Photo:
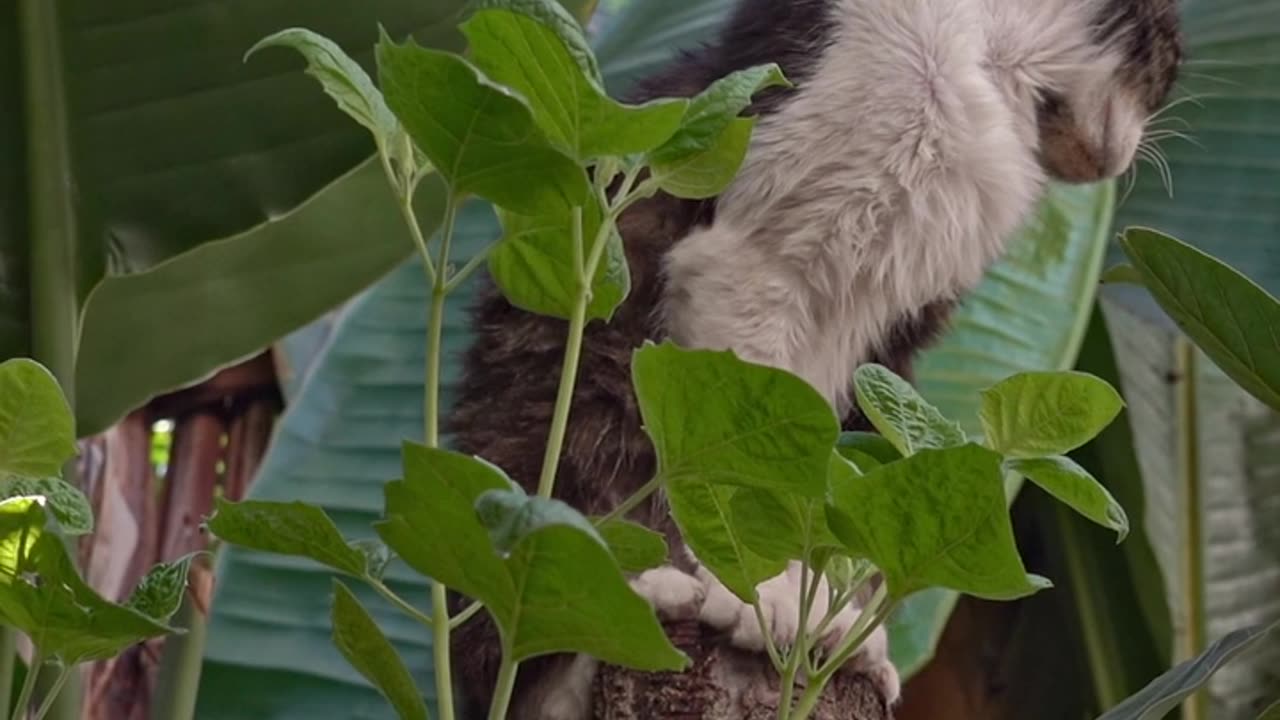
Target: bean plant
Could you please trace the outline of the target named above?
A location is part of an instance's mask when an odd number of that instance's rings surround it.
[[[417,248],[429,288],[424,438],[403,444],[402,476],[384,485],[384,510],[370,538],[347,539],[321,508],[301,503],[220,500],[207,526],[221,541],[262,551],[308,558],[334,571],[333,640],[346,659],[385,696],[401,719],[424,720],[430,712],[405,663],[348,584],[362,582],[433,634],[437,718],[457,718],[449,654],[450,632],[478,612],[489,612],[499,629],[503,659],[489,718],[506,718],[521,662],[548,653],[584,653],[611,664],[647,671],[684,669],[690,659],[671,644],[653,610],[628,584],[628,576],[668,561],[663,537],[626,519],[631,509],[662,491],[684,538],[703,564],[745,603],[757,604],[756,585],[802,560],[799,634],[793,647],[766,647],[782,682],[781,720],[809,718],[830,679],[908,596],[938,586],[997,601],[1021,598],[1051,586],[1047,579],[1028,574],[1016,548],[1007,506],[1009,481],[1021,476],[1123,539],[1129,522],[1113,496],[1067,455],[1102,431],[1124,408],[1118,392],[1097,377],[1075,372],[1029,372],[1013,376],[981,393],[980,436],[972,437],[888,369],[869,363],[852,373],[857,402],[878,433],[843,433],[831,407],[809,384],[787,371],[744,361],[732,353],[648,342],[633,353],[633,389],[658,461],[654,477],[638,492],[601,517],[587,517],[552,497],[587,323],[606,323],[628,295],[630,277],[616,222],[629,207],[660,192],[684,198],[713,198],[733,179],[745,156],[755,122],[742,114],[759,91],[789,85],[777,65],[755,66],[720,79],[695,97],[626,104],[610,98],[578,21],[551,0],[485,0],[460,26],[470,46],[466,57],[381,35],[376,48],[377,82],[325,37],[298,27],[267,37],[248,53],[274,46],[293,48],[339,107],[371,133],[389,186]],[[169,632],[191,558],[156,568],[123,606],[102,600],[79,579],[62,538],[88,531],[93,519],[82,494],[55,476],[74,450],[70,414],[51,375],[23,359],[0,366],[0,621],[31,636],[36,660],[70,667]],[[512,305],[566,322],[564,364],[537,492],[530,495],[491,462],[440,447],[441,332],[447,298],[483,264]],[[1158,718],[1207,677],[1214,666],[1264,634],[1258,629],[1223,639],[1198,666],[1177,668],[1106,718]],[[492,203],[503,234],[474,260],[456,268],[449,256],[458,210],[471,197]],[[876,574],[883,577],[850,632],[834,649],[819,653],[817,638]],[[429,612],[386,586],[383,574],[394,558],[433,580]],[[413,203],[424,183],[445,194],[439,232],[425,231]],[[1115,277],[1148,282],[1159,274],[1158,256],[1155,249]],[[1249,365],[1236,374],[1264,390],[1274,378]],[[475,602],[452,616],[444,599],[451,588]],[[824,618],[811,618],[824,577],[830,590]],[[33,691],[30,672],[14,716],[20,718]]]
[[[1005,477],[1021,474],[1122,537],[1129,527],[1123,511],[1106,490],[1065,454],[1091,439],[1121,412],[1121,397],[1103,381],[1080,373],[1026,373],[983,393],[983,438],[972,438],[885,367],[866,364],[853,375],[858,401],[880,434],[842,433],[835,412],[811,386],[786,371],[743,361],[733,353],[649,342],[633,353],[633,387],[658,459],[656,474],[639,492],[602,517],[588,518],[552,497],[587,323],[607,321],[629,293],[629,275],[616,221],[632,204],[661,192],[684,198],[712,198],[734,178],[747,150],[755,121],[741,115],[759,91],[789,84],[776,65],[755,66],[720,79],[694,98],[662,98],[638,106],[617,102],[605,92],[596,62],[576,20],[551,0],[507,0],[482,4],[460,27],[470,46],[466,57],[381,37],[376,49],[378,84],[329,40],[305,29],[287,29],[258,44],[294,48],[339,106],[370,131],[429,281],[425,442],[403,445],[403,477],[386,484],[384,517],[374,526],[379,542],[350,543],[318,507],[266,502],[220,503],[208,527],[227,543],[309,557],[371,587],[433,632],[439,718],[455,718],[448,647],[450,630],[483,607],[500,629],[503,659],[490,718],[505,718],[520,662],[552,652],[586,653],[603,661],[640,670],[682,670],[690,661],[668,641],[652,608],[627,584],[627,575],[667,561],[663,538],[626,520],[628,512],[655,492],[663,492],[685,540],[703,563],[744,602],[756,603],[755,587],[794,560],[804,561],[801,613],[812,612],[823,577],[832,589],[827,616],[799,626],[822,630],[876,572],[885,578],[840,646],[819,657],[815,632],[804,630],[793,648],[768,646],[768,655],[784,682],[779,718],[808,718],[831,677],[909,595],[939,585],[994,600],[1023,597],[1050,585],[1027,573],[1017,552],[1007,509]],[[482,261],[511,304],[567,322],[563,370],[537,493],[529,495],[492,463],[439,447],[440,338],[445,301]],[[333,620],[338,647],[406,718],[425,718],[428,712],[403,663],[343,581],[336,582]],[[472,195],[494,204],[503,236],[470,264],[454,269],[449,255],[457,209]],[[391,554],[434,581],[430,615],[391,591],[380,577]],[[429,176],[445,190],[443,225],[429,243],[412,208],[416,190]],[[450,618],[444,599],[448,587],[476,600],[472,608]]]

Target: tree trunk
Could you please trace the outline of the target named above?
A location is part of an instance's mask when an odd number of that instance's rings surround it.
[[[673,643],[690,657],[692,663],[688,671],[649,673],[610,666],[602,667],[594,687],[595,720],[772,720],[777,717],[779,679],[766,655],[746,652],[730,647],[714,632],[693,621],[666,624],[666,629]],[[864,676],[851,673],[840,673],[830,682],[822,699],[811,716],[811,720],[892,720],[892,715],[872,682]]]

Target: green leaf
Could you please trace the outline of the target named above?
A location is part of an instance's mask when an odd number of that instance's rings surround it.
[[[785,371],[740,360],[731,352],[684,350],[666,341],[660,345],[648,344],[635,353],[632,367],[633,379],[646,431],[654,442],[658,459],[658,471],[668,484],[683,482],[715,483],[758,487],[821,497],[826,491],[826,475],[832,446],[839,432],[838,422],[826,401],[808,383]]]
[[[0,472],[32,478],[60,475],[64,463],[76,453],[72,416],[68,405],[57,382],[47,369],[32,360],[19,358],[0,363]]]
[[[670,161],[652,161],[650,168],[652,178],[661,189],[677,197],[692,199],[703,199],[716,196],[724,190],[737,174],[746,157],[756,120],[749,118],[734,119],[723,132],[716,136],[710,146],[701,151],[682,155]]]
[[[84,535],[92,532],[94,527],[94,518],[91,506],[88,500],[80,490],[60,478],[26,478],[18,476],[0,476],[0,501],[16,497],[26,497],[37,496],[45,498],[47,511],[57,520],[60,530],[67,535]]]
[[[664,536],[638,524],[623,520],[610,520],[597,528],[622,570],[629,573],[636,573],[657,567],[665,563],[668,558],[668,546]]]
[[[515,592],[512,579],[491,544],[489,534],[476,514],[475,503],[485,493],[492,490],[512,490],[514,485],[499,469],[480,459],[405,442],[403,449],[404,479],[384,485],[385,516],[375,527],[382,540],[413,569],[469,596],[484,601],[495,615],[507,615]]]
[[[549,0],[490,3],[498,9],[482,9],[462,26],[470,42],[472,59],[491,79],[520,93],[528,101],[535,121],[555,147],[581,163],[600,156],[624,156],[649,151],[671,138],[680,125],[689,101],[681,99],[656,101],[639,106],[627,106],[610,99],[603,89],[596,62],[575,21],[564,9]]]
[[[1028,595],[1050,586],[1048,581],[1027,574],[1018,555],[1007,510],[999,455],[978,445],[968,444],[941,450],[928,449],[860,477],[851,472],[833,482],[827,513],[832,530],[855,555],[869,558],[883,572],[893,597],[902,598],[937,585],[987,599],[1009,600]]]
[[[1129,522],[1124,510],[1106,488],[1081,466],[1068,457],[1055,457],[1012,459],[1006,461],[1006,468],[1022,475],[1085,517],[1102,526],[1117,531],[1118,542],[1124,540],[1129,531]]]
[[[1280,323],[1280,301],[1242,274],[1220,261],[1189,245],[1154,230],[1131,228],[1120,243],[1155,298],[1189,337],[1228,375],[1254,396],[1274,409],[1280,410],[1280,337],[1276,334]]]
[[[333,642],[352,666],[373,684],[395,708],[401,720],[426,720],[428,715],[425,703],[402,659],[374,619],[345,585],[334,579],[334,598],[331,616],[333,628]]]
[[[1276,629],[1276,624],[1269,627],[1259,626],[1233,631],[1214,643],[1203,653],[1197,657],[1180,664],[1154,680],[1141,691],[1100,716],[1097,720],[1159,720],[1176,708],[1187,698],[1205,685],[1218,670],[1237,656],[1252,647]]]
[[[1129,284],[1141,286],[1144,285],[1143,277],[1133,265],[1122,264],[1113,267],[1104,272],[1101,278],[1103,283],[1116,284]]]
[[[841,456],[852,462],[864,473],[879,466],[900,460],[902,455],[889,440],[878,434],[863,432],[842,432],[837,442],[836,450]]]
[[[45,532],[47,518],[39,501],[33,498],[16,498],[0,502],[0,621],[29,635],[38,650],[47,657],[55,657],[68,664],[108,658],[139,642],[178,631],[163,624],[166,618],[152,617],[136,609],[111,603],[102,598],[81,580],[62,540],[54,533]]]
[[[126,602],[126,606],[147,616],[167,622],[177,611],[180,606],[187,587],[187,580],[192,560],[203,553],[191,553],[173,562],[157,564],[144,576]]]
[[[577,297],[578,269],[575,264],[573,228],[574,214],[571,210],[535,216],[498,212],[503,228],[503,238],[487,259],[490,274],[507,299],[515,306],[531,312],[566,319],[571,317]],[[588,319],[609,319],[630,292],[630,275],[620,238],[616,233],[611,233],[599,267],[592,281],[591,296],[587,310]],[[598,202],[591,198],[583,209],[583,248],[589,248],[601,227],[602,214]]]
[[[938,449],[962,445],[967,442],[967,437],[959,424],[943,416],[937,408],[930,404],[908,383],[883,366],[867,363],[856,370],[854,376],[855,392],[859,406],[878,431],[904,456],[909,456],[923,449]]]
[[[365,554],[349,545],[333,522],[321,508],[301,502],[286,503],[248,500],[240,502],[232,502],[218,498],[214,513],[207,522],[210,532],[223,541],[260,551],[308,558],[340,572],[357,577],[362,577],[367,563]]]
[[[490,490],[479,497],[475,504],[477,516],[488,531],[494,549],[501,555],[508,555],[524,540],[537,531],[550,526],[562,526],[575,528],[598,542],[603,548],[608,548],[608,544],[591,523],[577,511],[567,504],[559,500],[528,496],[521,490]]]
[[[730,497],[730,522],[735,532],[749,550],[768,560],[781,561],[804,558],[806,546],[806,519],[798,502],[790,502],[776,493],[756,488],[739,488]]]
[[[1257,720],[1280,720],[1280,700],[1265,709],[1258,717]]]
[[[367,134],[333,105],[287,53],[271,54],[244,65],[243,53],[265,35],[294,24],[321,30],[360,63],[370,66],[378,21],[396,35],[412,32],[423,42],[458,48],[454,14],[462,0],[423,3],[389,0],[374,10],[362,0],[284,0],[269,5],[240,1],[157,15],[145,0],[122,0],[109,6],[36,4],[40,18],[21,42],[15,5],[0,20],[6,49],[0,62],[0,106],[24,108],[25,87],[40,86],[39,113],[7,112],[0,126],[0,360],[32,354],[31,282],[37,278],[46,302],[65,302],[59,327],[43,328],[40,334],[72,340],[78,311],[81,342],[74,369],[54,357],[40,356],[61,378],[76,375],[75,412],[79,437],[96,434],[155,395],[207,378],[212,371],[253,355],[281,336],[315,319],[376,280],[413,251],[390,202],[383,231],[352,232],[348,227],[376,214],[353,199],[340,223],[318,223],[293,236],[275,223],[359,164],[373,150]],[[39,181],[24,158],[36,147],[67,149],[66,162],[43,162]],[[48,249],[60,243],[71,266],[33,266],[35,242]],[[161,273],[168,282],[130,282],[188,253],[200,251],[201,259]],[[50,232],[47,221],[37,228],[29,208],[46,207],[67,232]],[[198,53],[180,38],[202,38]],[[378,167],[381,195],[388,193]],[[367,238],[353,249],[352,236]],[[93,292],[110,283],[112,293]]]
[[[387,519],[375,526],[385,541],[416,570],[483,603],[499,625],[509,658],[519,660],[559,651],[586,653],[607,662],[646,670],[681,669],[686,660],[671,646],[647,602],[630,588],[600,535],[583,516],[559,501],[531,497],[512,487],[491,465],[456,454],[406,445],[405,479],[387,485]]]
[[[411,40],[399,46],[384,35],[377,47],[379,79],[389,106],[456,196],[471,192],[511,211],[532,215],[584,205],[589,195],[586,173],[576,162],[549,145],[538,129],[526,100],[488,78],[465,59],[450,53],[422,48]]]
[[[740,124],[740,113],[750,105],[755,94],[770,87],[792,87],[778,65],[770,63],[737,71],[717,80],[691,100],[676,133],[650,155],[651,162],[658,167],[668,167],[692,156],[705,154],[724,143],[724,135],[734,126]]]
[[[698,559],[709,570],[730,590],[745,602],[753,602],[756,597],[756,585],[780,573],[786,568],[786,562],[764,558],[750,549],[740,531],[734,524],[730,504],[736,489],[721,485],[710,485],[692,481],[669,483],[666,492],[671,514],[680,530],[682,538]]]
[[[363,68],[346,54],[338,45],[328,38],[304,28],[291,28],[273,34],[263,39],[249,49],[245,56],[246,61],[255,53],[264,48],[273,46],[293,48],[307,60],[306,72],[319,81],[325,93],[335,100],[340,109],[370,131],[380,145],[388,143],[398,132],[398,123],[379,91]]]
[[[1094,437],[1115,419],[1125,405],[1119,393],[1105,381],[1080,372],[1029,372],[1015,375],[982,392],[981,420],[991,447],[1007,456],[1024,457],[1063,454],[1079,447]]]

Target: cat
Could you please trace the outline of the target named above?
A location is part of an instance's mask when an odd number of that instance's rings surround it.
[[[1183,55],[1176,0],[740,0],[716,42],[686,53],[626,99],[695,95],[724,74],[775,61],[795,86],[762,92],[748,112],[760,118],[738,178],[717,198],[697,201],[660,194],[633,207],[618,221],[631,271],[632,293],[610,322],[589,325],[555,495],[587,514],[604,514],[652,477],[656,463],[631,388],[630,356],[644,341],[669,339],[686,348],[731,349],[744,359],[789,370],[811,383],[843,418],[846,429],[871,430],[852,398],[851,373],[860,363],[877,362],[910,379],[912,357],[941,333],[955,304],[976,285],[1038,203],[1050,178],[1076,184],[1116,177],[1131,166],[1149,122],[1171,93]],[[567,323],[516,310],[490,285],[474,309],[475,340],[466,353],[458,399],[449,422],[457,450],[495,462],[531,492],[535,489],[559,379]],[[633,578],[633,586],[665,617],[696,616],[745,649],[760,650],[764,642],[755,614],[696,564],[658,496],[629,516],[666,534],[672,549],[670,564]],[[531,660],[521,665],[510,717],[526,720],[573,720],[589,717],[594,660],[559,654]],[[477,714],[487,709],[500,659],[495,627],[483,613],[456,631],[452,648],[467,699]],[[771,633],[784,645],[795,636],[798,574],[795,565],[758,589]],[[897,701],[900,685],[880,629],[851,664],[872,676],[889,702]],[[854,606],[833,623],[825,642],[836,642],[858,616]]]

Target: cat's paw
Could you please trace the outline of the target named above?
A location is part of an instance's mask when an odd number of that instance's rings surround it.
[[[648,601],[660,618],[667,620],[683,620],[698,618],[707,593],[707,586],[703,580],[671,566],[662,566],[645,571],[629,581],[633,590]]]
[[[901,699],[901,683],[899,674],[889,657],[889,649],[887,631],[883,625],[874,629],[845,668],[869,677],[890,706],[894,705]]]

